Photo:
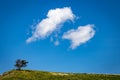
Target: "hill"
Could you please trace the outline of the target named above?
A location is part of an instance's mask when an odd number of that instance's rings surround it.
[[[6,72],[0,76],[0,80],[120,80],[120,75],[105,74],[87,74],[83,73],[85,74],[75,73],[66,73],[52,72],[41,71],[29,70],[24,70],[16,71],[18,70],[14,70]]]

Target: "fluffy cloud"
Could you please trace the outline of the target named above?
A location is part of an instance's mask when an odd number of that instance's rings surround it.
[[[65,7],[63,8],[59,8],[53,9],[48,11],[47,17],[48,18],[44,19],[36,25],[36,28],[34,32],[31,37],[30,37],[25,41],[28,43],[35,41],[38,39],[43,39],[48,36],[53,32],[58,29],[60,29],[60,25],[66,21],[68,20],[72,20],[73,21],[75,17],[75,16],[72,12],[71,8],[69,7]]]
[[[76,29],[72,29],[67,32],[63,34],[62,38],[65,39],[67,39],[71,41],[71,45],[70,48],[74,49],[84,43],[85,43],[93,37],[95,33],[95,30],[93,29],[94,25],[91,25],[90,24],[83,26],[79,26],[78,29],[74,30]]]

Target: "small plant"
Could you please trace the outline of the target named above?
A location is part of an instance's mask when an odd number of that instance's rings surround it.
[[[22,67],[26,67],[28,62],[26,60],[22,60],[18,59],[17,61],[16,59],[16,64],[14,65],[17,69],[15,70],[21,70]]]

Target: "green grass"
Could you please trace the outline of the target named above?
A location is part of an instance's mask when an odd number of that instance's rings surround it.
[[[6,72],[0,76],[0,80],[120,80],[120,75],[105,74],[87,74],[83,73],[85,74],[75,73],[66,73],[52,72],[41,71],[29,70],[22,70],[20,71],[14,70]]]

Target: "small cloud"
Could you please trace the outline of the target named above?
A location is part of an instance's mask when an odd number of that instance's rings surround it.
[[[71,41],[71,45],[70,48],[73,49],[74,49],[84,43],[85,43],[92,38],[95,34],[95,30],[93,29],[94,25],[89,24],[84,26],[79,26],[78,29],[74,30],[76,29],[72,29],[63,34],[62,38],[65,39],[67,39]]]
[[[53,42],[53,37],[50,37],[50,42]]]
[[[75,16],[72,12],[71,8],[69,7],[63,7],[65,8],[60,8],[52,9],[48,11],[47,17],[48,18],[44,19],[36,25],[36,28],[31,37],[30,37],[25,41],[28,43],[35,41],[39,39],[43,39],[50,35],[51,33],[58,29],[60,29],[61,26],[60,25],[66,21],[68,20],[72,20],[73,21],[75,17]]]
[[[59,45],[59,41],[57,39],[54,43],[55,46],[58,46]]]

